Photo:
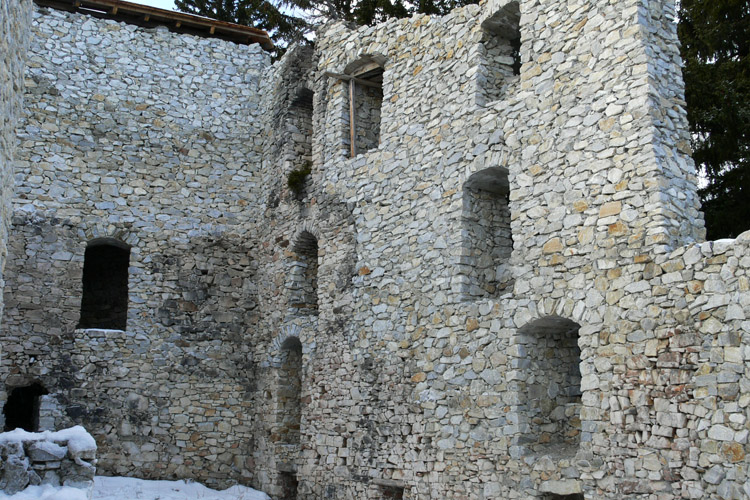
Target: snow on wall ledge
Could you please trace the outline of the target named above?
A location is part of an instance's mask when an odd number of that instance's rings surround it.
[[[96,469],[96,443],[92,436],[81,426],[76,426],[61,431],[33,433],[18,429],[0,434],[0,490],[11,495],[23,490],[28,486],[47,484],[54,486],[62,485],[89,491],[93,488],[93,482]]]

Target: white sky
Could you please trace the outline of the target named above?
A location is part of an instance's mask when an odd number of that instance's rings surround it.
[[[170,10],[174,10],[175,6],[173,0],[130,0],[131,2],[155,7]]]

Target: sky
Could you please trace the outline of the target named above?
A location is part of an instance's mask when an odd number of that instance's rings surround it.
[[[128,0],[134,3],[136,3],[155,7],[170,10],[174,10],[175,6],[173,0]]]

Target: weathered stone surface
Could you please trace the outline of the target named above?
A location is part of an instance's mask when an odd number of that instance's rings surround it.
[[[2,466],[2,477],[0,480],[0,490],[10,495],[14,494],[25,489],[29,484],[30,465],[27,458],[13,455],[4,460]]]
[[[0,452],[2,456],[0,463],[0,490],[11,495],[29,486],[45,484],[59,486],[61,482],[65,485],[86,490],[90,497],[96,470],[96,446],[93,438],[83,433],[83,429],[77,428],[54,433],[24,433],[21,437],[13,433],[0,433]],[[89,458],[88,462],[81,458],[84,452]]]
[[[6,262],[8,237],[12,211],[11,204],[13,189],[14,160],[16,153],[16,141],[15,128],[22,110],[24,65],[30,36],[31,12],[32,0],[7,0],[0,4],[0,83],[0,280]],[[4,290],[0,288],[0,313],[4,305],[3,294]],[[3,356],[4,346],[0,342],[0,360]],[[0,386],[0,400],[4,399],[2,390]]]
[[[693,168],[684,146],[688,140],[672,1],[558,2],[488,0],[442,16],[423,16],[355,29],[333,22],[317,33],[315,47],[297,47],[274,65],[260,49],[52,10],[36,10],[26,77],[26,112],[20,127],[16,195],[6,271],[6,305],[3,317],[0,400],[7,400],[7,388],[39,380],[51,391],[41,402],[44,425],[84,422],[100,443],[101,469],[110,474],[190,477],[211,483],[248,482],[278,497],[322,498],[380,498],[403,487],[404,498],[532,498],[581,492],[588,498],[716,498],[747,490],[750,324],[749,238],[705,243]],[[130,246],[126,330],[78,329],[86,244],[107,237]],[[367,68],[383,88],[355,91],[355,155],[351,155],[349,84],[327,74],[356,73]],[[289,188],[289,173],[310,168],[299,189]]]
[[[26,452],[32,462],[57,462],[63,459],[68,453],[67,447],[61,446],[57,444],[44,441],[34,442],[28,446]]]

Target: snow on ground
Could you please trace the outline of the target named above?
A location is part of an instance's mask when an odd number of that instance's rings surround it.
[[[68,487],[55,487],[48,485],[42,486],[29,486],[23,491],[10,496],[0,491],[0,500],[16,500],[89,500],[86,491],[79,489]]]
[[[92,500],[271,500],[266,494],[250,488],[237,485],[222,491],[212,490],[198,483],[182,481],[153,481],[130,478],[96,476]],[[47,486],[32,486],[21,492],[11,496],[6,495],[0,492],[0,500],[89,500],[85,491],[68,487],[58,488]]]

